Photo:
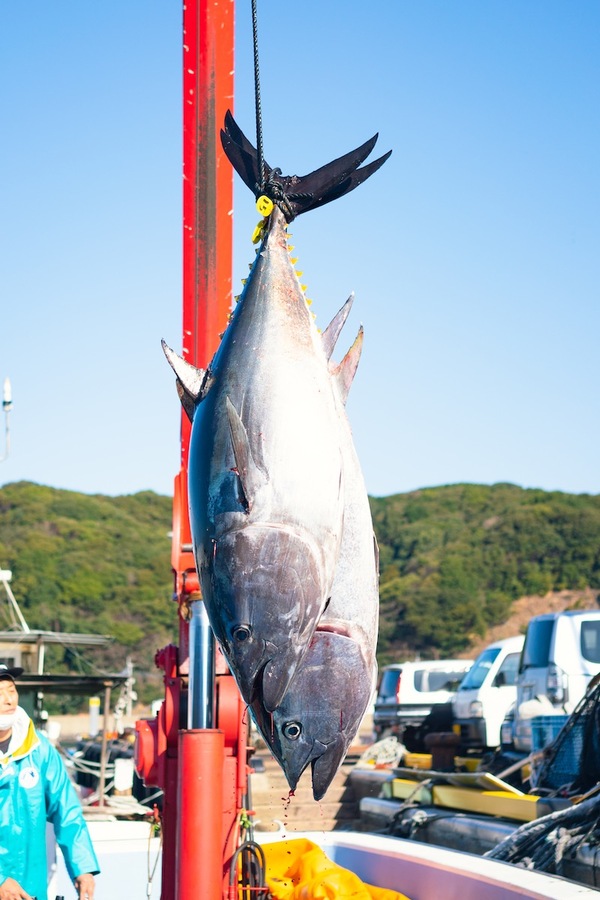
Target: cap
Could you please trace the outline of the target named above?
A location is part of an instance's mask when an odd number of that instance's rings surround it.
[[[0,664],[0,680],[9,679],[13,681],[18,677],[23,674],[24,670],[22,667],[8,667],[4,664]]]

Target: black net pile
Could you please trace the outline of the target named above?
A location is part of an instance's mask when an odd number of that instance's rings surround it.
[[[536,769],[535,780],[536,793],[559,793],[564,796],[588,793],[600,780],[600,682],[592,685],[580,702],[552,744],[545,752],[541,765]]]
[[[527,868],[562,875],[564,859],[573,858],[579,846],[584,842],[596,844],[600,842],[600,796],[596,795],[578,804],[550,814],[520,827],[511,835],[485,854],[486,857],[505,861]]]
[[[541,765],[535,771],[535,794],[572,798],[573,804],[524,825],[486,854],[487,857],[506,861],[524,867],[561,875],[564,860],[573,858],[580,844],[600,844],[600,679],[595,679],[552,745],[546,749]]]

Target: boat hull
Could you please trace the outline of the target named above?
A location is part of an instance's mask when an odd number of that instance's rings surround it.
[[[282,833],[257,834],[258,840],[264,844],[283,839],[308,838],[320,846],[334,862],[351,870],[367,883],[403,892],[412,900],[437,900],[441,895],[446,900],[549,900],[591,900],[598,897],[597,890],[557,877],[522,869],[508,864],[465,853],[390,837],[354,832],[338,832]],[[159,841],[155,838],[148,844],[148,823],[123,821],[99,822],[91,821],[89,826],[103,873],[97,877],[95,900],[126,900],[145,893],[149,860],[152,865],[159,850]],[[57,867],[49,896],[66,895],[73,889],[60,852]],[[160,860],[154,874],[151,897],[157,900],[160,896]]]

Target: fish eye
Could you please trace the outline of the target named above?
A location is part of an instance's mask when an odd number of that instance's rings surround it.
[[[302,732],[302,727],[301,723],[295,721],[291,721],[284,724],[282,729],[283,735],[287,738],[292,741],[297,740],[300,736]]]
[[[251,634],[251,627],[244,625],[239,625],[234,628],[232,634],[233,638],[239,643],[244,643],[250,638]]]

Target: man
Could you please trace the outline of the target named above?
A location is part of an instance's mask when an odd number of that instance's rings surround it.
[[[37,732],[31,719],[18,704],[18,693],[15,681],[23,672],[23,668],[0,665],[0,900],[47,900],[46,821],[52,822],[57,840],[80,898],[92,900],[95,886],[94,877],[100,871],[79,801],[60,756],[44,735]]]

